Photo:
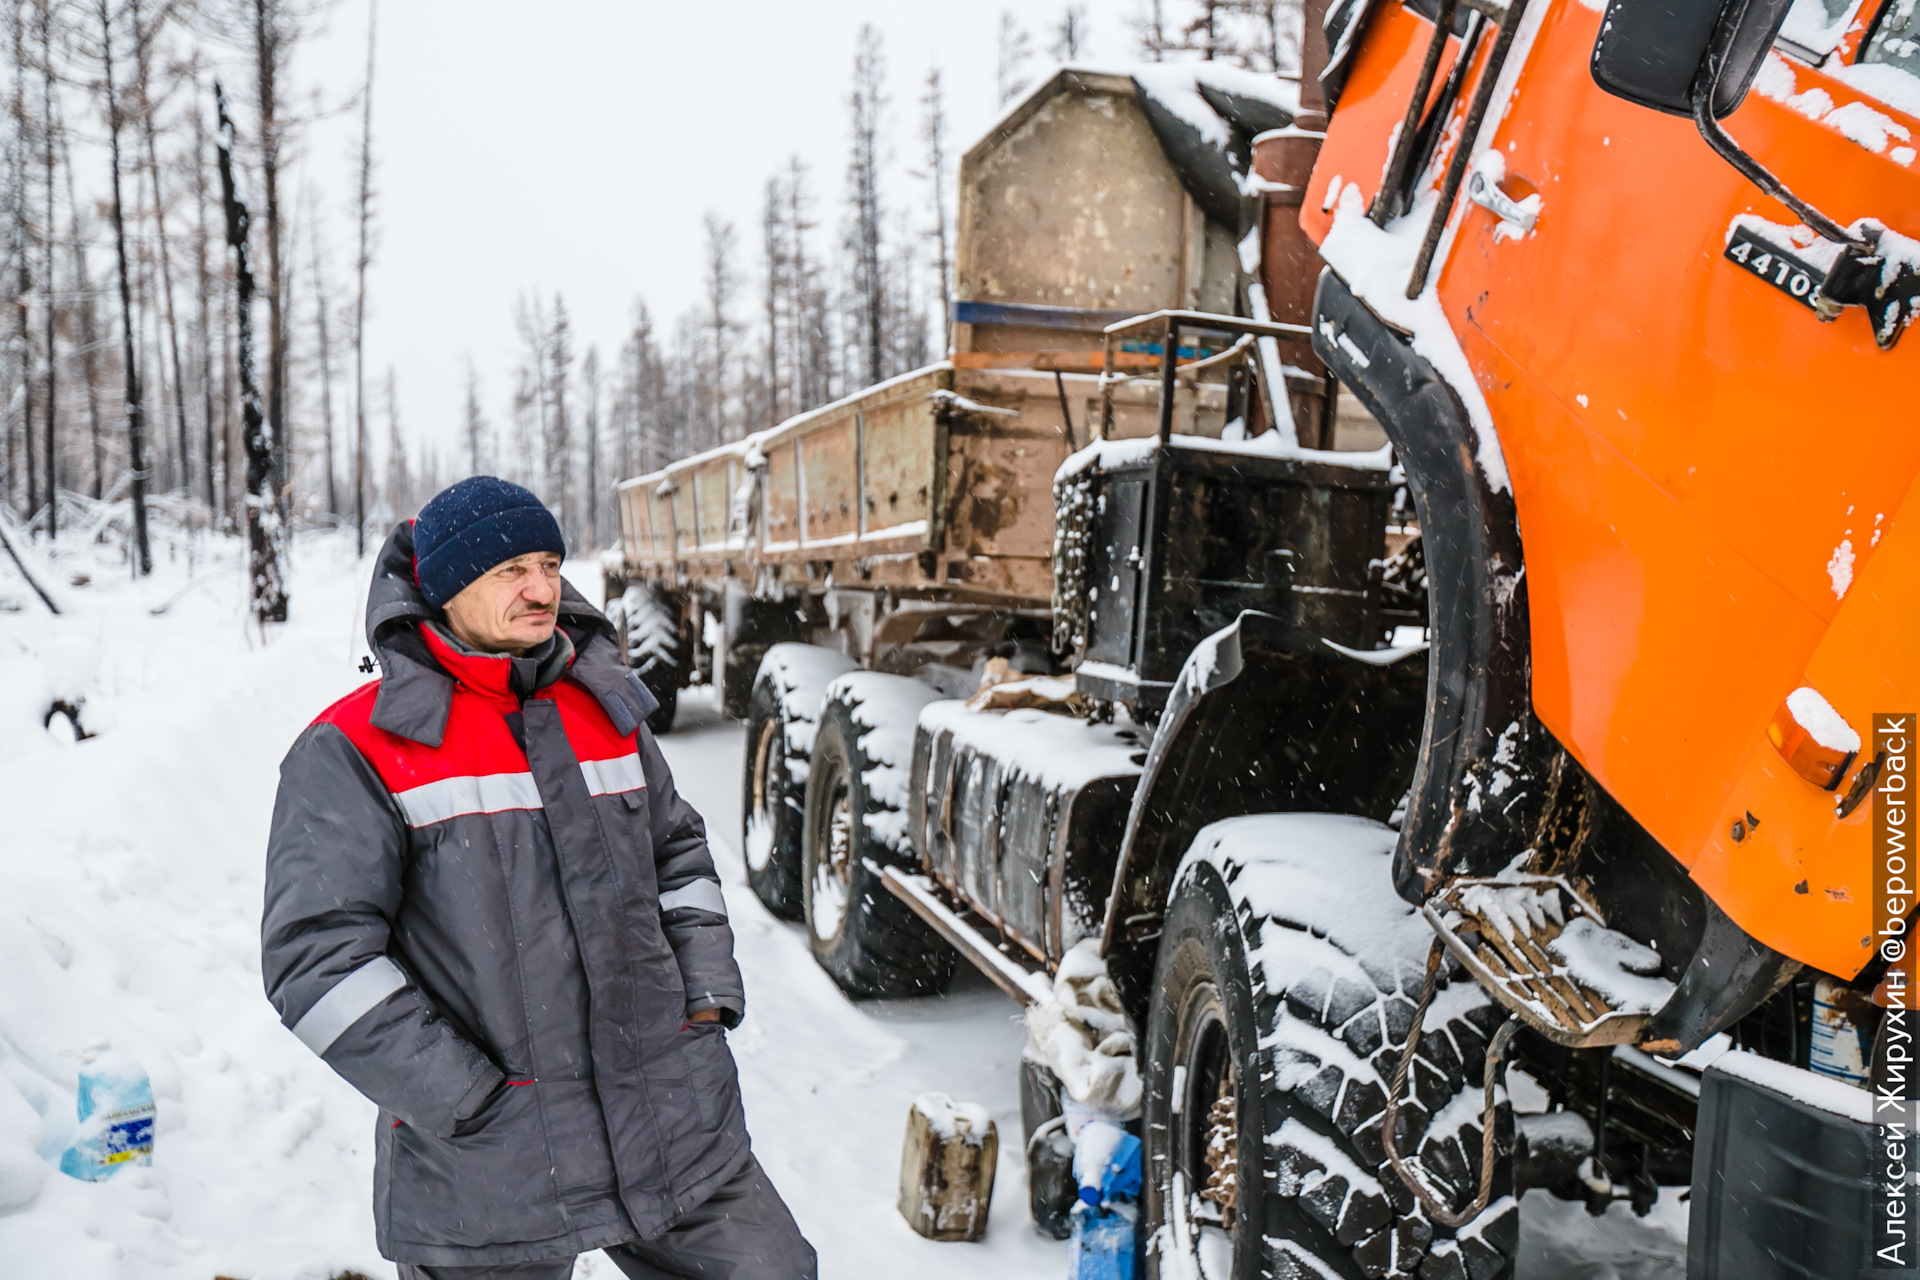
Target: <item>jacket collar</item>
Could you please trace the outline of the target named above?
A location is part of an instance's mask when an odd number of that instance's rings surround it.
[[[548,641],[523,655],[499,654],[478,651],[459,640],[448,627],[434,620],[420,623],[418,631],[436,665],[458,684],[510,711],[517,710],[524,698],[535,695],[564,677],[576,654],[567,631],[556,629]]]
[[[411,520],[396,525],[376,558],[366,609],[366,632],[369,645],[381,665],[382,677],[371,720],[373,726],[430,747],[438,747],[443,740],[456,680],[431,646],[422,623],[444,621],[442,611],[425,600],[415,580]],[[623,662],[613,625],[568,584],[563,583],[558,622],[576,652],[566,675],[593,695],[621,735],[633,734],[659,704]],[[510,698],[506,659],[477,655],[478,661],[499,663],[498,687]],[[482,691],[467,678],[468,669],[456,663],[460,681]]]

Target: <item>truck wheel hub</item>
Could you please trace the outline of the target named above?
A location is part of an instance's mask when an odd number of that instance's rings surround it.
[[[771,771],[776,762],[775,747],[781,736],[781,725],[777,719],[769,717],[762,725],[755,747],[751,776],[752,793],[745,853],[750,868],[757,872],[765,869],[771,859],[774,841],[774,818],[771,808],[773,793]]]
[[[836,776],[832,780],[828,807],[812,881],[810,924],[815,937],[825,942],[838,936],[845,919],[850,889],[854,815],[850,790],[844,777]]]
[[[1175,1059],[1186,1068],[1177,1076],[1175,1161],[1183,1202],[1172,1207],[1177,1220],[1176,1239],[1196,1256],[1200,1274],[1212,1279],[1219,1271],[1235,1226],[1238,1194],[1238,1096],[1225,1012],[1218,990],[1210,983],[1202,983],[1191,990],[1181,1022]]]

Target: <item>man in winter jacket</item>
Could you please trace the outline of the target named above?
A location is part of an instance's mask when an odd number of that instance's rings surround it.
[[[813,1278],[815,1256],[751,1152],[726,1033],[745,1009],[723,900],[700,818],[681,797],[645,721],[655,701],[624,666],[610,623],[560,581],[561,530],[532,493],[488,476],[456,483],[394,531],[380,555],[367,605],[367,634],[383,676],[329,708],[299,738],[284,761],[267,858],[262,970],[268,995],[291,1031],[377,1106],[374,1205],[378,1248],[412,1280],[566,1280],[579,1252],[603,1247],[628,1277]]]

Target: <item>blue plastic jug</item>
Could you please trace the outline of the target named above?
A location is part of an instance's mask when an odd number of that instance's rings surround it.
[[[1069,1280],[1134,1280],[1137,1258],[1138,1197],[1142,1181],[1142,1151],[1139,1139],[1106,1120],[1085,1123],[1075,1141],[1074,1170],[1079,1187],[1079,1202],[1074,1206],[1070,1239]]]
[[[1118,1202],[1110,1207],[1097,1208],[1083,1202],[1076,1205],[1072,1217],[1069,1280],[1133,1280],[1136,1268],[1137,1240],[1137,1206]]]
[[[152,1165],[155,1107],[150,1081],[137,1060],[124,1053],[110,1052],[99,1055],[79,1070],[77,1108],[79,1123],[71,1143],[62,1153],[59,1164],[60,1171],[79,1180],[99,1181],[130,1164]]]

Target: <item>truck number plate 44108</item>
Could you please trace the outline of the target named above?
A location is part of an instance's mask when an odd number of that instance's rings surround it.
[[[1796,256],[1752,235],[1744,229],[1735,229],[1727,244],[1724,256],[1810,310],[1814,308],[1814,297],[1826,273],[1810,265]]]

